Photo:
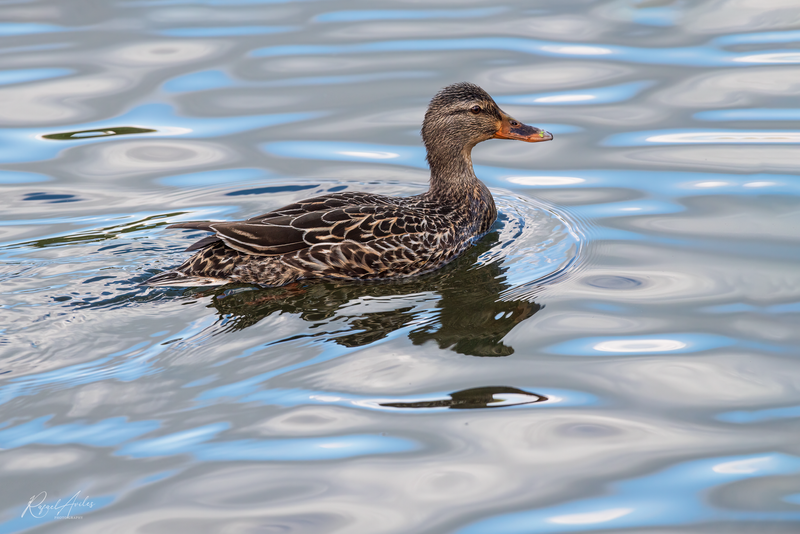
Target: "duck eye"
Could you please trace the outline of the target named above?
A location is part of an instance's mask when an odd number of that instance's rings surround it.
[[[476,114],[480,113],[482,110],[481,106],[475,105],[470,108],[471,113]]]

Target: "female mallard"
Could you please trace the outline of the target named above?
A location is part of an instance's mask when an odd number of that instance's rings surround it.
[[[550,133],[518,122],[502,111],[487,92],[474,84],[458,83],[444,88],[434,96],[426,112],[421,132],[431,172],[430,189],[421,195],[402,198],[358,192],[336,193],[304,200],[244,221],[228,222],[185,222],[168,226],[215,232],[185,249],[199,251],[176,269],[154,276],[144,283],[153,286],[202,286],[238,282],[277,287],[300,279],[323,278],[346,280],[384,280],[408,277],[433,271],[451,261],[490,229],[497,216],[495,204],[487,187],[475,176],[471,160],[471,150],[477,143],[493,138],[538,142],[554,139]]]

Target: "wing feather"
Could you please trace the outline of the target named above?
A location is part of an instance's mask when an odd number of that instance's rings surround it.
[[[444,231],[452,226],[446,216],[439,214],[432,214],[423,207],[400,205],[391,197],[361,193],[342,193],[308,199],[243,221],[229,222],[190,222],[174,224],[169,228],[187,228],[210,231],[216,233],[195,243],[188,249],[197,250],[221,240],[231,248],[251,255],[282,255],[307,249],[314,249],[307,259],[314,263],[323,262],[322,251],[316,249],[321,245],[333,245],[347,243],[355,244],[354,251],[369,242],[375,251],[382,249],[389,243],[402,243],[409,234],[435,231],[438,225]]]

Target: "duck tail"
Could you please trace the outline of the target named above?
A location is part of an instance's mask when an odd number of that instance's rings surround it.
[[[188,275],[182,272],[176,270],[172,270],[154,276],[139,285],[141,286],[160,287],[204,287],[216,285],[222,285],[228,282],[224,280],[210,277],[196,276]]]

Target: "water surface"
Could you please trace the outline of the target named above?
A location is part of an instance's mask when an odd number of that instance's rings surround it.
[[[101,2],[41,1],[0,2],[0,447],[0,533],[33,532],[551,533],[570,532],[797,532],[800,528],[800,363],[800,247],[800,23],[796,1],[777,0],[486,2],[195,0],[120,0]],[[245,285],[198,289],[143,288],[138,283],[185,260],[183,249],[203,234],[163,228],[181,220],[246,218],[309,196],[350,189],[408,196],[424,191],[428,176],[418,132],[427,102],[439,88],[464,79],[485,87],[512,116],[555,133],[552,143],[486,142],[473,151],[477,174],[493,191],[501,214],[492,232],[453,264],[428,276],[390,284],[305,283],[301,287],[265,289]]]

